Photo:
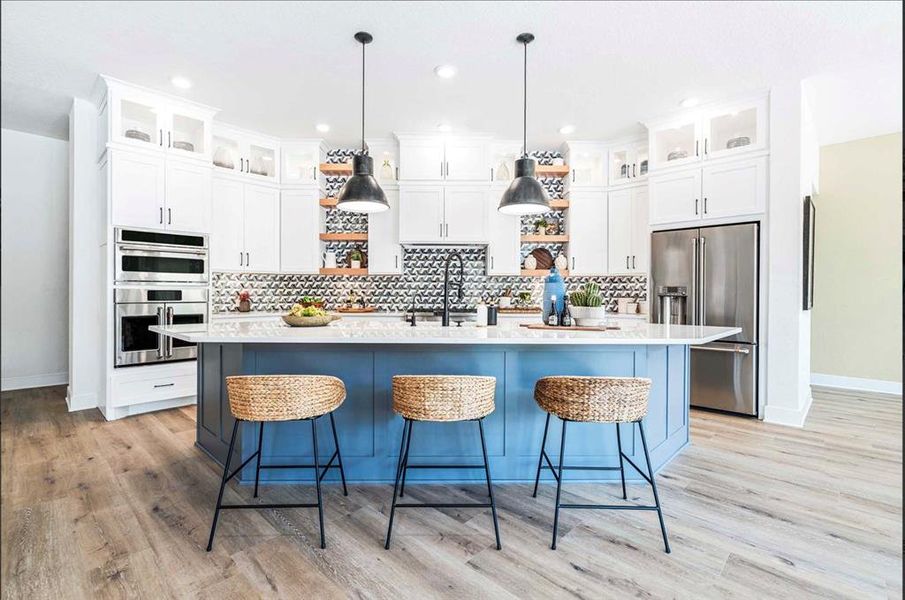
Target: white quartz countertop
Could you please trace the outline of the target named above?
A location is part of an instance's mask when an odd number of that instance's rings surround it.
[[[277,319],[287,311],[252,311],[247,313],[237,312],[220,312],[211,314],[211,320],[233,320],[240,319],[244,320],[261,319]],[[365,319],[369,318],[384,319],[401,319],[411,313],[397,312],[376,311],[368,313],[334,313],[346,319]],[[533,318],[540,319],[540,313],[525,312],[521,313],[507,313],[498,313],[498,319],[529,319]],[[641,320],[647,320],[649,315],[638,313],[633,314],[625,313],[608,313],[607,318],[612,319]]]
[[[412,327],[406,323],[381,319],[342,319],[324,327],[293,328],[275,319],[252,320],[219,320],[204,324],[153,326],[149,330],[189,342],[205,343],[372,344],[458,344],[501,345],[508,344],[571,345],[641,345],[704,344],[739,333],[741,328],[649,324],[641,321],[625,321],[618,323],[621,329],[601,331],[547,330],[526,329],[515,322],[504,322],[494,327],[478,327],[473,324],[465,324],[461,327],[443,327],[436,323],[425,322]]]

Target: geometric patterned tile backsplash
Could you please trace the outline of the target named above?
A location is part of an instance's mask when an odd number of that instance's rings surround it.
[[[453,247],[405,247],[403,251],[403,274],[353,277],[310,275],[235,273],[214,272],[211,277],[213,291],[211,301],[213,312],[237,312],[237,293],[243,289],[250,291],[253,310],[272,311],[287,311],[301,296],[310,295],[324,298],[329,309],[343,304],[350,292],[354,292],[368,304],[380,310],[398,312],[408,310],[414,301],[419,309],[432,310],[442,308],[443,263]],[[543,277],[486,276],[486,246],[463,246],[456,248],[462,256],[465,267],[462,301],[458,301],[454,293],[451,297],[452,307],[460,309],[474,308],[480,299],[494,300],[509,288],[515,296],[520,292],[530,292],[533,306],[540,304],[543,287]],[[641,276],[570,277],[565,280],[570,292],[590,280],[599,282],[604,303],[610,310],[615,310],[617,297],[646,300],[647,278]],[[330,210],[325,215],[326,232],[367,232],[367,215]],[[325,244],[325,250],[335,252],[339,263],[344,264],[347,253],[359,245],[367,253],[367,243],[347,242],[330,242]],[[551,200],[563,198],[563,181],[557,178],[539,178]],[[328,151],[327,162],[342,163],[361,151],[355,148]],[[542,216],[561,233],[566,232],[562,211],[552,211]],[[561,244],[522,244],[521,260],[537,246],[546,246],[555,256],[564,250]],[[556,151],[535,151],[530,154],[541,164],[550,164],[562,155]],[[326,194],[335,197],[347,177],[326,177]],[[523,233],[532,233],[538,214],[522,218],[521,228]],[[455,261],[451,270],[453,281],[457,281],[458,265]]]
[[[323,297],[329,309],[343,304],[350,292],[356,292],[369,305],[379,310],[396,312],[408,310],[414,301],[419,309],[432,310],[442,308],[443,263],[452,249],[448,247],[408,247],[403,250],[403,275],[372,275],[357,277],[213,272],[212,277],[212,312],[231,312],[237,310],[236,294],[243,289],[250,291],[253,310],[276,311],[288,310],[300,297],[307,295]],[[480,299],[494,300],[509,288],[515,296],[519,292],[530,292],[534,306],[540,303],[543,287],[543,277],[486,276],[486,248],[482,246],[464,246],[456,248],[462,256],[465,267],[462,302],[457,300],[456,294],[451,294],[451,306],[461,309],[474,308]],[[568,277],[565,282],[571,292],[592,279],[600,284],[605,305],[611,310],[615,310],[617,298],[626,297],[646,301],[647,278],[643,276],[605,276],[601,277]],[[454,261],[451,270],[451,280],[458,281],[458,262]]]

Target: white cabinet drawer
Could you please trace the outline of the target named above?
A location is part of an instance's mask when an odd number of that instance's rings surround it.
[[[194,395],[197,393],[197,378],[195,373],[187,374],[180,374],[172,376],[160,376],[144,379],[122,378],[114,381],[111,406],[118,407],[150,402],[160,401]]]

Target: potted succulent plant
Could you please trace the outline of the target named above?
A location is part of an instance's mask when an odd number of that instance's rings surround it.
[[[350,256],[351,268],[356,269],[360,269],[362,264],[363,258],[363,252],[358,248],[356,248],[351,251]]]
[[[547,228],[549,224],[545,218],[540,218],[534,222],[535,231],[537,235],[546,235],[547,231]]]
[[[571,314],[578,326],[595,326],[599,325],[604,321],[606,314],[606,309],[603,305],[599,285],[593,282],[588,282],[579,290],[571,293],[569,297],[571,304]]]

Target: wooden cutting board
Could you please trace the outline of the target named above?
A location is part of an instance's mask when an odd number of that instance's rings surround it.
[[[539,307],[511,307],[507,308],[498,308],[498,314],[534,314],[541,313],[543,310]]]
[[[365,308],[357,307],[352,308],[348,307],[338,307],[335,312],[352,314],[361,313],[369,313],[377,311],[375,307],[363,307]]]
[[[520,324],[520,327],[535,330],[579,331],[597,331],[620,330],[620,326],[573,326],[569,327],[551,326],[543,324]]]

